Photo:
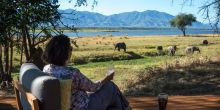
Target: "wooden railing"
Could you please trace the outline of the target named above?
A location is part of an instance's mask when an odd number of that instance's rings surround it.
[[[17,105],[18,110],[24,110],[24,108],[22,106],[20,99],[20,94],[24,97],[31,106],[32,110],[39,110],[38,99],[29,92],[27,91],[26,90],[18,81],[14,81],[14,88],[16,97]]]

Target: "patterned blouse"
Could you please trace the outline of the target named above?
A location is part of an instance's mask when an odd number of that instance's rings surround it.
[[[72,102],[71,106],[71,110],[84,110],[87,108],[89,100],[89,97],[87,93],[85,92],[94,92],[100,89],[102,85],[100,82],[95,83],[93,82],[85,76],[79,71],[79,69],[71,67],[62,66],[58,66],[51,64],[45,65],[43,71],[46,73],[59,79],[72,79],[72,93],[71,102]]]

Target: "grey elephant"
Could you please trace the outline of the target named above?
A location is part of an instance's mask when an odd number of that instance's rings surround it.
[[[157,53],[158,55],[162,55],[163,53],[163,46],[156,46]]]
[[[177,46],[175,44],[174,46],[170,46],[166,49],[168,49],[168,55],[173,56],[174,56],[177,49]]]
[[[118,49],[119,52],[121,48],[122,49],[123,49],[125,53],[126,51],[126,44],[124,42],[120,42],[115,44],[115,49],[114,50]]]
[[[199,47],[194,46],[190,46],[185,49],[186,54],[192,54],[196,51],[200,53],[200,51]]]

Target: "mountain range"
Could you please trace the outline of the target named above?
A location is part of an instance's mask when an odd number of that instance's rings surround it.
[[[64,10],[59,10],[62,15],[62,20],[64,24],[71,26],[73,25],[77,27],[170,27],[169,21],[176,16],[163,12],[161,12],[153,10],[149,10],[141,12],[134,11],[132,12],[126,12],[118,14],[109,15],[105,15],[98,13],[91,12],[85,11],[76,11],[72,9],[68,9]],[[206,25],[200,22],[197,22],[193,23],[192,27],[206,27]]]

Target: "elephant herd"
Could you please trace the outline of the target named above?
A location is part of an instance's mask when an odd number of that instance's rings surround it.
[[[192,54],[197,51],[198,52],[200,53],[200,51],[199,47],[195,46],[189,46],[185,48],[185,53],[188,54]],[[114,43],[115,48],[114,50],[118,49],[116,50],[120,51],[122,49],[123,49],[125,53],[126,51],[126,44],[124,42],[120,42],[115,44]],[[175,45],[171,46],[169,46],[167,47],[168,55],[173,56],[174,56],[176,51],[177,51],[177,46]],[[163,46],[156,46],[157,54],[159,55],[163,55]],[[202,43],[204,45],[208,45],[208,40],[203,40]]]
[[[199,54],[200,52],[200,51],[199,47],[195,46],[189,46],[185,48],[185,53],[188,54],[192,54],[197,51]],[[167,49],[168,53],[168,55],[173,56],[174,56],[177,49],[177,46],[175,45],[171,46],[170,45]],[[158,46],[156,47],[157,53],[158,55],[162,55],[163,53],[163,47],[162,46]],[[202,43],[204,45],[208,45],[208,40],[203,40]]]
[[[200,53],[200,51],[199,47],[193,46],[188,46],[187,48],[186,46],[185,53],[188,54],[192,54],[196,51]],[[173,56],[174,56],[177,49],[177,46],[175,45],[173,46],[169,46],[167,49],[168,55]],[[158,56],[159,55],[163,55],[163,47],[162,46],[157,46],[156,48]]]

